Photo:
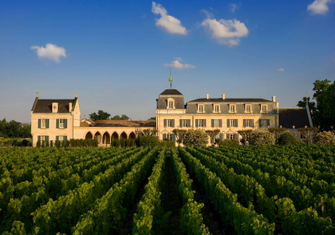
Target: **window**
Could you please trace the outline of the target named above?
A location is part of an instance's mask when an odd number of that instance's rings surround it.
[[[252,119],[243,119],[243,126],[246,127],[254,127],[254,120]]]
[[[56,128],[62,128],[60,129],[67,128],[67,119],[56,119]]]
[[[64,128],[65,120],[66,119],[60,119],[59,128]]]
[[[198,107],[198,111],[199,113],[203,113],[204,111],[204,105],[202,104],[203,105],[199,104]]]
[[[236,105],[234,104],[230,104],[229,107],[229,112],[231,113],[235,113],[236,111]]]
[[[168,98],[167,101],[167,109],[175,109],[174,99],[170,98]]]
[[[196,122],[196,127],[206,127],[206,119],[197,119],[195,120]]]
[[[66,141],[67,140],[67,136],[56,136],[56,140],[62,141]]]
[[[270,119],[259,119],[259,127],[266,127],[270,126]]]
[[[267,113],[267,105],[261,105],[261,113]]]
[[[227,127],[238,127],[238,119],[227,119]]]
[[[38,119],[38,128],[49,128],[49,119]]]
[[[163,140],[167,140],[175,142],[175,134],[173,133],[165,133],[167,134],[163,134]]]
[[[231,134],[227,133],[226,138],[229,139],[234,139],[239,140],[239,134]]]
[[[215,104],[213,110],[214,113],[219,113],[220,111],[220,105],[219,104]]]
[[[180,127],[190,127],[190,119],[180,119]]]
[[[222,119],[213,119],[211,120],[212,124],[211,126],[214,127],[222,127]]]
[[[46,141],[48,138],[48,136],[40,136],[40,140],[42,141]]]
[[[164,119],[164,127],[174,127],[174,119]]]
[[[251,110],[251,106],[252,105],[248,104],[246,105],[245,106],[245,112],[247,113],[251,113],[252,109]]]

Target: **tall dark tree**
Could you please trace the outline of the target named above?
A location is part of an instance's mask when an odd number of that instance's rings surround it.
[[[335,81],[330,85],[317,96],[317,105],[318,113],[319,125],[322,131],[323,130],[327,130],[325,131],[333,130],[335,127]]]

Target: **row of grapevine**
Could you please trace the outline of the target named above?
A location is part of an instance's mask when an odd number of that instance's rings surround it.
[[[230,223],[238,234],[273,234],[275,227],[275,223],[269,223],[267,219],[257,213],[249,207],[247,208],[243,207],[237,200],[237,195],[234,195],[222,182],[218,177],[207,168],[197,159],[180,147],[179,152],[181,157],[192,173],[194,173],[198,181],[202,184],[205,189],[206,193],[211,201],[219,211],[221,214],[221,220],[225,223]]]
[[[200,204],[194,200],[194,192],[191,187],[192,181],[186,171],[186,168],[184,164],[178,156],[174,148],[171,150],[174,169],[176,173],[177,179],[177,186],[178,192],[182,199],[183,203],[180,216],[181,217],[180,224],[181,229],[188,233],[189,235],[194,234],[210,234],[208,229],[203,222],[203,217],[201,213],[201,210],[204,204]]]
[[[127,206],[132,205],[139,184],[145,180],[147,173],[150,169],[157,155],[158,150],[157,147],[152,150],[137,164],[121,179],[119,183],[115,183],[102,198],[96,200],[89,211],[85,214],[81,216],[78,222],[72,230],[72,234],[76,235],[93,234],[108,234],[112,229],[121,226],[127,215]]]
[[[98,173],[107,169],[111,165],[115,164],[134,153],[140,151],[135,149],[116,157],[114,154],[110,156],[109,160],[99,163],[88,170],[84,169],[92,165],[90,164],[81,163],[84,177],[80,177],[77,173],[71,175],[71,177],[67,179],[71,174],[64,175],[58,173],[58,171],[52,171],[47,174],[37,175],[34,177],[32,182],[24,181],[14,186],[11,186],[9,176],[5,177],[6,186],[5,193],[1,201],[0,208],[0,215],[6,216],[7,211],[9,216],[13,213],[17,214],[17,210],[21,213],[28,213],[28,215],[36,209],[39,205],[47,202],[49,198],[54,199],[59,196],[64,195],[69,191],[77,187],[84,182],[92,180],[93,176]],[[23,205],[27,205],[30,209],[26,209]],[[77,170],[80,168],[78,166],[73,168]],[[46,171],[49,169],[42,169],[40,171]]]
[[[217,174],[226,186],[238,194],[238,198],[245,199],[257,206],[260,210],[259,213],[263,214],[272,223],[277,223],[276,227],[277,233],[307,233],[309,232],[313,234],[329,234],[335,231],[330,218],[325,219],[317,215],[316,211],[310,208],[297,212],[292,200],[286,197],[282,198],[275,196],[271,198],[268,198],[263,187],[252,177],[236,174],[232,169],[228,169],[226,165],[217,161],[213,158],[187,147],[187,151],[197,158],[207,167],[212,171]],[[307,219],[310,223],[303,228],[299,228],[299,225],[304,224]]]
[[[151,234],[151,230],[159,227],[159,225],[164,223],[165,219],[169,216],[170,212],[165,214],[161,206],[161,192],[163,177],[163,170],[165,166],[165,148],[163,148],[158,156],[157,161],[153,168],[151,176],[148,178],[148,182],[145,187],[145,192],[142,197],[140,201],[137,205],[137,212],[133,216],[133,225],[132,234],[141,235],[146,235]]]
[[[42,196],[34,194],[30,197],[24,197],[21,203],[16,204],[18,207],[11,206],[15,209],[9,212],[11,217],[6,222],[8,227],[12,221],[19,220],[25,224],[25,228],[28,232],[34,223],[34,231],[42,230],[40,234],[48,234],[48,231],[55,231],[58,229],[65,230],[69,228],[68,225],[70,223],[74,224],[82,213],[86,212],[95,200],[105,194],[105,193],[113,184],[121,179],[123,174],[129,171],[131,167],[141,159],[148,153],[149,149],[147,148],[128,158],[123,159],[120,163],[110,166],[104,173],[100,172],[99,174],[94,176],[93,180],[89,183],[85,182],[73,190],[68,192],[66,196],[61,196],[55,201],[47,197],[42,197],[45,193],[43,189],[41,190]],[[38,201],[34,202],[36,200],[44,199],[44,203]],[[38,209],[34,210],[36,206],[41,205]],[[30,213],[32,213],[33,218],[31,218]]]
[[[335,194],[329,194],[329,196],[326,194],[316,196],[310,189],[305,186],[300,187],[299,185],[296,185],[291,181],[282,176],[273,175],[269,175],[269,173],[263,172],[259,169],[255,170],[249,165],[241,162],[235,159],[227,157],[221,153],[215,153],[213,149],[209,151],[205,149],[199,149],[202,153],[208,154],[220,162],[222,162],[229,168],[233,168],[236,173],[241,174],[247,175],[255,178],[259,184],[260,184],[265,188],[267,196],[272,197],[277,195],[280,198],[287,197],[293,200],[296,209],[300,211],[305,209],[311,206],[320,214],[324,213],[324,217],[331,217],[334,221],[335,209],[335,201],[333,195]]]

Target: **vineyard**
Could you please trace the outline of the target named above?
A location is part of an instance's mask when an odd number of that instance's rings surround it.
[[[0,234],[6,235],[31,234],[73,234],[77,235],[90,234],[330,234],[335,234],[335,145],[300,145],[298,146],[245,146],[218,148],[214,147],[192,148],[98,148],[0,148]]]

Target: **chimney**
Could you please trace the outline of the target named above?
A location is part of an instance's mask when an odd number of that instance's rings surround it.
[[[76,92],[76,99],[78,96],[78,92]]]
[[[272,96],[272,102],[276,102],[276,97],[274,96]]]
[[[225,94],[222,94],[222,99],[225,100]]]
[[[36,92],[36,97],[39,98],[39,92]]]
[[[206,99],[209,99],[209,94],[207,94],[206,97]]]
[[[57,102],[53,102],[52,105],[52,113],[58,113],[58,103]]]
[[[73,111],[72,110],[72,103],[69,103],[69,112]]]

